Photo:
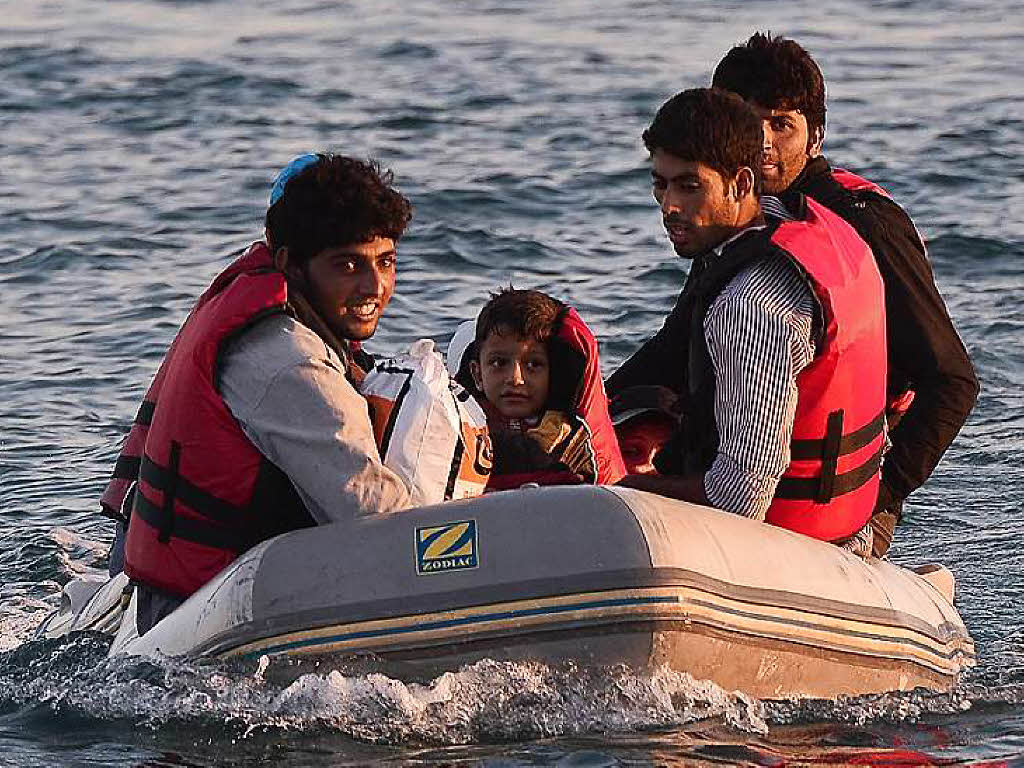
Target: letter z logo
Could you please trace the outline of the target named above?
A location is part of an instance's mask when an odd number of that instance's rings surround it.
[[[468,520],[449,523],[438,526],[417,528],[415,538],[417,569],[418,574],[432,574],[457,570],[470,569],[478,567],[478,550],[476,520]]]

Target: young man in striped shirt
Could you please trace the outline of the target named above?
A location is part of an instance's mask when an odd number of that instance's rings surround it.
[[[713,89],[695,89],[678,94],[663,105],[642,137],[651,155],[653,193],[661,208],[665,229],[678,256],[694,260],[681,295],[662,328],[606,382],[610,396],[638,383],[668,386],[680,396],[684,414],[681,426],[655,460],[659,475],[628,476],[622,484],[716,507],[840,544],[865,555],[870,553],[870,518],[877,492],[882,447],[886,371],[882,281],[867,246],[844,220],[812,201],[798,198],[789,211],[773,198],[761,198],[762,134],[759,116],[736,95]]]

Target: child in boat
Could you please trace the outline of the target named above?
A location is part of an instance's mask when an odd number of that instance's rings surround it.
[[[634,385],[621,391],[610,403],[610,413],[627,473],[632,475],[657,473],[655,462],[657,455],[679,429],[681,414],[678,398],[669,388],[658,385]]]
[[[465,344],[466,328],[460,329],[462,344],[455,342],[449,349],[449,366],[455,370],[455,378],[478,398],[486,414],[495,456],[487,490],[513,489],[529,482],[544,485],[569,484],[613,484],[625,475],[625,469],[608,413],[608,405],[600,373],[597,344],[589,329],[574,309],[541,292],[508,288],[492,295],[475,322],[472,342]]]

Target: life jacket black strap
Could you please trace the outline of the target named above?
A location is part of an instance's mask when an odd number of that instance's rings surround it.
[[[839,448],[843,433],[844,411],[840,409],[829,414],[827,421],[824,443],[821,475],[817,493],[814,499],[816,503],[828,503],[834,496],[833,492],[838,466]]]
[[[115,479],[136,480],[139,476],[141,462],[140,457],[120,455],[116,461],[112,476]]]
[[[379,368],[381,371],[392,374],[404,374],[406,378],[395,400],[383,432],[379,448],[379,452],[382,458],[386,456],[403,403],[411,388],[412,377],[414,372],[412,369],[391,366]]]
[[[215,548],[241,552],[245,550],[245,544],[239,536],[231,530],[205,521],[178,515],[174,517],[172,537]],[[165,518],[165,513],[163,509],[147,499],[141,493],[137,493],[132,513],[133,518],[138,517],[159,531]],[[168,543],[162,539],[163,543]]]
[[[881,434],[886,417],[884,410],[867,424],[851,433],[841,436],[838,443],[836,456],[849,455],[867,446]],[[803,460],[823,460],[829,456],[828,433],[824,439],[798,439],[791,442],[791,458]]]
[[[154,415],[157,402],[144,400],[141,405],[134,419],[134,423],[144,426],[151,426]]]
[[[241,520],[243,509],[220,499],[197,487],[186,479],[178,475],[177,466],[164,468],[145,455],[141,461],[140,478],[149,485],[163,493],[165,498],[174,497],[202,516],[220,521],[226,524],[234,524]],[[172,443],[172,462],[175,455],[174,447],[178,443]]]
[[[179,468],[181,447],[179,442],[172,441],[170,446],[169,465],[165,475],[165,481],[163,487],[163,499],[160,522],[157,527],[159,532],[158,540],[165,545],[169,540],[174,528],[175,517],[174,508],[179,478]]]
[[[111,478],[117,479],[136,480],[139,476],[141,463],[139,457],[122,455],[117,458]],[[134,424],[146,427],[151,425],[155,411],[156,402],[143,400],[135,417]]]
[[[789,500],[813,500],[819,503],[826,503],[834,498],[852,492],[870,481],[876,475],[881,465],[882,447],[876,453],[861,465],[845,473],[833,475],[829,487],[830,495],[822,501],[823,489],[822,476],[805,478],[782,477],[776,489],[775,498]]]

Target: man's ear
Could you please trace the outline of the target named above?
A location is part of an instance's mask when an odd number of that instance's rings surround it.
[[[289,253],[287,247],[282,247],[274,251],[272,259],[275,268],[281,272],[285,272],[289,265]]]
[[[749,195],[752,195],[754,191],[754,174],[751,168],[745,166],[740,168],[733,180],[732,185],[735,197],[737,201],[741,201]]]
[[[302,280],[302,274],[295,262],[291,259],[289,250],[286,246],[282,246],[275,251],[273,255],[273,263],[275,268],[283,273],[288,277],[294,280]]]
[[[475,385],[479,392],[483,392],[483,384],[480,363],[476,360],[471,360],[469,369]]]
[[[822,150],[825,134],[824,126],[818,126],[809,138],[807,152],[808,156],[812,158],[820,155]]]

